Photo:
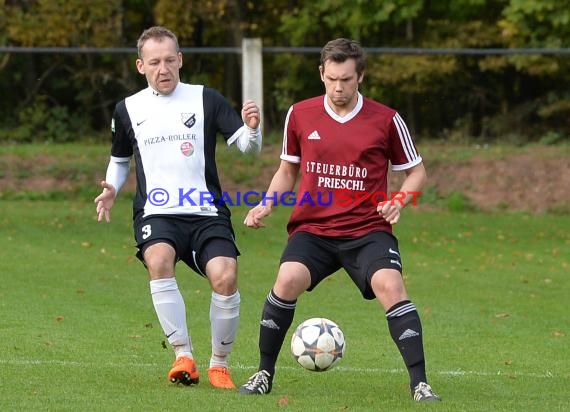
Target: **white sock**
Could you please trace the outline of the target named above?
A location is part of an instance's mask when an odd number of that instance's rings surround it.
[[[177,284],[176,279],[173,277],[150,281],[150,290],[153,303],[159,322],[168,341],[172,346],[177,357],[184,355],[192,358],[192,343],[187,329],[185,304]]]
[[[240,297],[239,291],[235,291],[237,292],[230,296],[221,295],[214,292],[212,293],[210,309],[210,317],[212,337],[212,356],[210,360],[210,367],[220,366],[227,367],[227,356],[232,350],[234,341],[236,337],[239,321]]]

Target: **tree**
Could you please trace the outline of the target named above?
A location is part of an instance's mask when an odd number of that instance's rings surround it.
[[[519,71],[531,79],[531,87],[526,87],[522,82],[519,86],[524,96],[520,105],[527,110],[527,117],[542,125],[548,125],[548,131],[544,126],[540,128],[549,140],[559,140],[569,136],[570,132],[570,125],[567,119],[570,118],[570,58],[553,55],[537,55],[512,56],[509,61]],[[561,48],[570,46],[570,5],[567,1],[545,0],[538,1],[526,0],[511,0],[505,9],[498,24],[503,30],[502,34],[509,47],[547,48]]]
[[[567,47],[570,36],[570,8],[567,0],[458,0],[447,2],[416,0],[279,0],[261,2],[250,0],[117,0],[0,0],[0,44],[18,46],[130,47],[133,54],[4,54],[0,56],[0,86],[5,97],[0,102],[0,127],[19,140],[47,138],[65,140],[74,139],[89,127],[96,130],[107,130],[112,110],[116,102],[144,85],[144,78],[134,70],[135,43],[143,29],[156,24],[167,26],[178,34],[181,47],[240,47],[243,37],[260,37],[264,46],[308,46],[316,49],[310,53],[264,54],[265,124],[267,130],[280,130],[288,106],[295,101],[324,92],[318,73],[319,50],[325,42],[336,37],[349,37],[360,41],[366,49],[395,47],[406,48],[496,48]],[[363,93],[399,109],[415,132],[428,136],[470,135],[488,139],[501,138],[509,134],[542,136],[549,132],[549,141],[559,140],[570,135],[570,93],[570,60],[567,55],[482,55],[369,53]],[[204,84],[221,90],[237,108],[241,102],[240,54],[200,54],[185,54],[181,76],[184,81]]]
[[[46,130],[45,125],[54,124],[53,116],[61,122],[75,123],[79,133],[90,125],[90,119],[94,111],[102,110],[109,117],[108,101],[103,90],[112,84],[112,79],[117,78],[111,69],[99,63],[104,57],[89,55],[79,55],[73,56],[61,54],[35,55],[29,54],[15,57],[23,71],[13,73],[12,84],[25,91],[22,99],[16,100],[18,106],[16,110],[20,121],[37,122],[36,128],[29,131],[30,136],[20,136],[24,140]],[[44,0],[28,1],[11,1],[5,8],[7,36],[5,42],[12,45],[31,47],[47,46],[52,47],[80,46],[101,47],[112,45],[117,37],[121,38],[121,13],[120,4],[103,0],[93,0],[86,2],[79,0]],[[63,133],[63,125],[52,127],[51,133],[57,130],[57,136],[51,136],[52,139],[68,140],[76,137],[74,132]],[[52,114],[52,118],[45,118],[39,113]],[[36,113],[32,118],[29,113]]]

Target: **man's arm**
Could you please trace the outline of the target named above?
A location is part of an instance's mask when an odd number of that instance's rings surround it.
[[[104,217],[107,222],[110,222],[110,209],[113,207],[115,198],[127,179],[129,172],[129,158],[117,158],[111,157],[107,170],[105,180],[100,183],[103,190],[100,195],[95,198],[97,216],[99,221],[103,220]]]
[[[228,145],[235,143],[239,150],[243,153],[258,153],[261,151],[262,141],[262,136],[260,128],[253,129],[244,124],[228,141]]]
[[[419,163],[419,164],[410,168],[405,170],[406,176],[400,188],[400,189],[392,199],[379,203],[377,207],[377,211],[386,221],[392,225],[396,224],[399,220],[401,209],[412,201],[415,201],[417,195],[420,194],[427,180],[427,174],[423,163]]]
[[[262,134],[260,128],[260,111],[257,105],[251,99],[244,102],[242,107],[241,114],[244,125],[233,134],[227,141],[228,145],[235,143],[239,150],[243,153],[247,153],[252,152],[259,153],[262,145]]]
[[[278,169],[274,175],[264,198],[261,203],[250,210],[245,218],[244,223],[247,227],[257,228],[264,227],[262,219],[270,214],[273,207],[277,206],[282,195],[293,190],[297,180],[300,164],[282,160]]]

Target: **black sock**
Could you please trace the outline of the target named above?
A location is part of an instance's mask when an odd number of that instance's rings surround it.
[[[399,350],[406,366],[410,377],[410,386],[412,389],[420,382],[427,382],[425,364],[423,345],[422,328],[419,316],[414,304],[407,300],[398,303],[391,307],[386,313],[389,330],[392,338]]]
[[[260,355],[260,361],[259,370],[266,370],[272,377],[275,372],[275,366],[280,351],[288,330],[292,323],[295,311],[296,301],[288,301],[281,299],[274,294],[272,289],[266,299],[263,310],[260,325],[259,343]]]

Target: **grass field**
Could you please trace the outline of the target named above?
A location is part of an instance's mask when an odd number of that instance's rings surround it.
[[[93,204],[82,201],[0,201],[0,411],[48,410],[63,411],[198,410],[202,411],[255,410],[320,411],[408,411],[422,409],[446,411],[570,411],[570,322],[566,308],[570,287],[570,215],[493,214],[407,211],[398,228],[408,289],[422,316],[430,382],[444,400],[441,404],[417,405],[410,401],[406,374],[377,302],[365,302],[341,272],[323,283],[317,290],[300,298],[294,324],[313,316],[327,316],[342,325],[347,341],[347,354],[336,369],[321,374],[305,371],[295,364],[286,347],[282,352],[272,394],[261,397],[243,397],[232,391],[216,391],[209,386],[205,373],[210,352],[208,315],[210,291],[205,281],[180,265],[177,278],[186,300],[195,352],[203,378],[197,387],[174,386],[165,379],[172,360],[172,350],[163,348],[164,339],[152,307],[145,270],[134,256],[129,198],[122,196],[114,209],[112,224],[96,224]],[[284,207],[269,219],[269,227],[260,231],[246,230],[241,223],[246,209],[233,209],[240,250],[240,289],[243,301],[240,333],[230,360],[235,381],[242,384],[255,370],[257,363],[257,332],[262,302],[272,284],[279,256],[285,241],[284,225],[290,209]]]

